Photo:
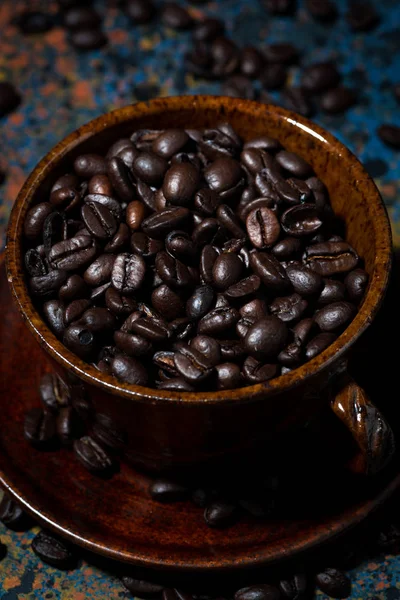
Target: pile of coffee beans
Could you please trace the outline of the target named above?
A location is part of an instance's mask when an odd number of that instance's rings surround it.
[[[277,140],[264,136],[244,142],[227,122],[209,130],[140,130],[114,143],[105,156],[94,154],[78,155],[69,171],[56,180],[48,196],[29,210],[25,220],[25,263],[29,289],[51,330],[73,353],[123,382],[179,391],[230,389],[254,384],[279,376],[311,359],[328,347],[352,320],[363,297],[368,279],[355,250],[339,235],[343,228],[331,209],[327,189],[303,158],[284,149]]]

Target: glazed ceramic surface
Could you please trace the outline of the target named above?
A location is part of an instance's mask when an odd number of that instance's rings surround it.
[[[232,98],[192,96],[158,99],[123,108],[96,119],[67,137],[44,158],[30,176],[20,193],[11,215],[7,244],[7,266],[8,280],[18,306],[30,330],[61,373],[72,372],[85,381],[96,410],[109,415],[119,427],[127,430],[129,437],[127,456],[136,463],[152,469],[176,468],[237,452],[260,443],[301,423],[328,401],[328,396],[321,392],[346,366],[349,351],[373,320],[385,295],[391,264],[391,234],[386,212],[375,185],[354,156],[332,136],[307,120],[280,108]],[[367,295],[356,318],[334,344],[316,358],[294,371],[267,383],[236,390],[208,393],[175,393],[117,383],[114,378],[100,373],[67,350],[49,330],[34,307],[28,294],[22,267],[23,248],[21,234],[25,215],[30,206],[47,195],[54,181],[63,173],[71,169],[73,160],[79,153],[104,150],[119,137],[126,137],[139,128],[185,127],[189,124],[191,128],[213,126],[222,121],[229,121],[245,141],[263,133],[275,137],[289,150],[294,151],[307,160],[328,188],[335,213],[345,221],[347,239],[363,259],[370,279]]]

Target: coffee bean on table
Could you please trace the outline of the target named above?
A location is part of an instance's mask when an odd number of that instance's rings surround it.
[[[306,597],[307,587],[307,579],[306,575],[302,573],[298,573],[287,579],[282,579],[279,584],[279,588],[284,597],[290,600],[301,600]]]
[[[253,46],[247,46],[242,49],[240,55],[240,64],[239,68],[242,74],[251,79],[258,77],[263,67],[265,60],[261,53],[258,49]]]
[[[289,43],[275,43],[267,46],[264,50],[264,54],[267,62],[271,63],[275,63],[290,64],[297,61],[299,54],[298,49],[293,45]]]
[[[263,0],[263,2],[266,7],[272,14],[279,15],[286,15],[291,13],[295,10],[296,6],[296,0]]]
[[[315,580],[318,587],[321,591],[333,598],[339,598],[337,599],[347,598],[351,593],[351,582],[347,575],[338,569],[329,568],[324,571],[316,575]]]
[[[310,99],[308,94],[300,87],[296,87],[294,86],[283,90],[282,95],[283,105],[288,109],[298,113],[306,117],[311,117],[314,113],[314,107]]]
[[[147,600],[156,600],[160,597],[164,587],[153,583],[142,580],[136,579],[127,575],[122,577],[122,583],[133,596]]]
[[[193,25],[193,21],[190,15],[187,10],[178,4],[174,2],[168,2],[164,4],[161,13],[161,17],[163,24],[173,29],[177,29],[179,30],[191,28]]]
[[[394,125],[386,124],[382,124],[377,130],[378,135],[383,142],[387,145],[400,150],[400,127]]]
[[[44,562],[59,569],[69,569],[74,567],[76,562],[76,558],[69,545],[57,536],[47,531],[42,530],[32,539],[32,548],[36,555]]]
[[[150,22],[156,14],[156,8],[152,1],[153,0],[127,0],[124,6],[125,11],[127,15],[132,21],[135,24],[142,24]]]
[[[278,589],[271,585],[265,584],[256,585],[243,588],[237,591],[234,596],[234,600],[280,600],[280,593]]]
[[[379,17],[373,5],[367,1],[360,2],[359,0],[352,0],[350,3],[349,9],[346,16],[350,27],[353,31],[360,32],[369,31],[377,25],[379,21]]]
[[[276,90],[281,88],[285,85],[288,75],[287,68],[283,65],[279,63],[265,64],[262,69],[262,73],[260,79],[263,86],[266,90]]]
[[[21,101],[21,96],[12,83],[5,81],[0,81],[0,118],[6,115],[11,112],[17,108]]]
[[[17,531],[22,531],[28,529],[31,525],[31,521],[27,514],[22,509],[5,491],[0,502],[0,521],[9,529]]]
[[[340,82],[341,77],[335,65],[331,62],[320,63],[314,64],[304,69],[301,78],[301,84],[302,88],[313,94],[319,93],[327,90],[327,89],[336,87]]]
[[[88,28],[96,28],[101,25],[101,19],[95,8],[88,6],[75,6],[77,7],[72,7],[64,13],[63,23],[66,28],[72,30],[76,30]]]
[[[107,37],[104,32],[100,29],[92,28],[85,28],[83,29],[79,29],[71,33],[71,42],[73,46],[79,50],[86,51],[94,50],[101,48],[106,45],[108,41]]]
[[[329,114],[336,114],[344,112],[356,103],[356,95],[353,90],[342,86],[338,86],[327,91],[323,94],[320,100],[320,106],[323,111]]]

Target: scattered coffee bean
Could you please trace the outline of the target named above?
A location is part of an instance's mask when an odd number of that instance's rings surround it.
[[[223,528],[232,524],[238,518],[238,509],[236,505],[226,502],[217,500],[209,504],[205,509],[204,514],[204,518],[207,525],[214,528]]]
[[[359,0],[352,0],[347,14],[347,20],[350,26],[353,31],[359,32],[369,31],[377,25],[379,21],[379,17],[373,5],[367,1],[360,2]]]
[[[21,101],[21,97],[20,95],[12,83],[5,81],[0,81],[0,118],[6,115],[11,112],[17,108]]]
[[[26,413],[24,424],[24,436],[27,441],[37,448],[45,448],[50,446],[54,443],[56,432],[56,423],[54,415],[52,413],[44,411],[40,408],[34,408]]]
[[[285,107],[306,117],[311,117],[314,112],[314,107],[310,100],[309,95],[300,87],[291,87],[284,90],[282,94],[282,99]]]
[[[307,579],[305,574],[301,573],[293,575],[290,579],[285,579],[281,580],[279,584],[279,588],[284,597],[290,600],[301,600],[305,599],[307,591]]]
[[[147,600],[156,600],[160,597],[164,587],[147,581],[136,579],[130,576],[123,576],[122,579],[123,584],[127,589],[133,596]]]
[[[84,467],[90,472],[94,474],[101,474],[110,472],[113,466],[113,462],[111,458],[103,448],[92,438],[88,436],[83,437],[74,441],[73,446],[74,454]]]
[[[16,502],[5,492],[0,502],[0,521],[9,529],[17,531],[22,531],[29,528],[31,524],[30,518],[28,516]]]
[[[99,29],[85,28],[87,29],[79,29],[71,33],[71,42],[73,46],[79,50],[86,51],[94,50],[101,48],[106,45],[108,40],[105,34]]]
[[[190,15],[187,10],[178,4],[174,2],[168,2],[164,4],[161,14],[161,17],[163,24],[173,29],[177,29],[179,30],[191,28],[193,25],[193,21]]]
[[[279,15],[286,15],[291,13],[295,10],[296,6],[296,0],[263,0],[266,7],[272,14]]]
[[[159,479],[161,480],[156,480],[150,485],[149,492],[152,498],[158,502],[167,503],[179,501],[184,500],[188,497],[189,492],[188,488],[181,484],[175,481],[169,480]]]
[[[329,90],[323,94],[320,101],[320,105],[323,111],[329,114],[336,114],[344,112],[356,103],[356,95],[354,91],[348,88],[341,86]]]
[[[340,74],[333,63],[329,62],[314,64],[304,69],[301,79],[301,84],[304,89],[313,94],[323,92],[328,89],[336,87],[340,82],[341,77]]]
[[[234,600],[280,600],[280,593],[278,589],[270,585],[266,584],[261,584],[243,588],[237,591],[234,596]]]
[[[380,126],[377,130],[377,132],[380,138],[385,144],[394,148],[399,149],[400,147],[400,127],[395,125],[385,124]]]
[[[315,579],[318,587],[321,591],[333,598],[339,598],[337,599],[347,598],[351,593],[351,582],[345,573],[337,569],[328,568],[321,573],[317,574]]]
[[[71,569],[75,564],[76,560],[75,556],[66,542],[57,537],[53,534],[42,529],[32,540],[32,548],[36,555],[44,562],[59,569]]]
[[[153,0],[128,0],[125,4],[125,11],[128,16],[134,24],[142,24],[150,22],[153,18],[156,13],[156,8],[152,1]]]
[[[335,4],[330,0],[306,0],[306,7],[308,11],[314,19],[324,22],[330,22],[335,20],[337,16],[337,8]]]

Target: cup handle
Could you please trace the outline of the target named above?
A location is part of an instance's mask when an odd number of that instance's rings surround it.
[[[359,449],[348,465],[351,470],[359,474],[374,475],[383,469],[391,459],[395,451],[395,441],[392,429],[380,411],[372,402],[363,388],[354,381],[349,374],[345,373],[339,384],[339,389],[331,401],[331,407],[336,416],[340,419],[350,432]]]

